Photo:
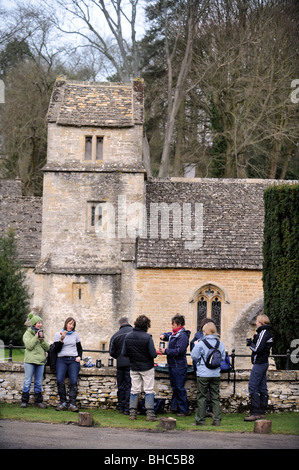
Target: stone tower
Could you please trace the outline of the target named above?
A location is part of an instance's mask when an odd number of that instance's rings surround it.
[[[48,110],[48,140],[47,163],[44,169],[41,258],[36,270],[34,305],[41,307],[46,331],[51,342],[55,332],[62,328],[66,317],[73,316],[77,321],[77,330],[81,334],[84,349],[107,349],[111,333],[116,327],[118,318],[123,315],[130,315],[130,307],[134,299],[132,284],[134,280],[134,268],[133,264],[135,249],[134,227],[127,229],[127,207],[143,203],[145,173],[142,160],[143,116],[143,81],[136,79],[130,84],[79,82],[57,79]]]

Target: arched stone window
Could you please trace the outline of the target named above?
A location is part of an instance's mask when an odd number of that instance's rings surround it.
[[[190,301],[195,303],[197,307],[196,314],[196,322],[197,332],[200,328],[200,324],[204,318],[211,318],[215,322],[218,334],[221,334],[221,318],[222,308],[224,301],[228,302],[225,298],[224,292],[219,288],[212,284],[206,284],[197,290]]]

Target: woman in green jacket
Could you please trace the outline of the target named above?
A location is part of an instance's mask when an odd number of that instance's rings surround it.
[[[34,393],[36,406],[43,408],[47,407],[43,404],[42,389],[42,382],[45,362],[46,360],[46,352],[51,348],[44,337],[42,327],[42,319],[33,313],[29,313],[29,320],[30,324],[23,336],[23,341],[25,345],[24,365],[25,377],[22,393],[22,400],[21,407],[25,408],[29,401],[29,394],[33,376],[34,374]]]

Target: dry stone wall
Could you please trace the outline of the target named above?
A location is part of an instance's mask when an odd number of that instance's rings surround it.
[[[79,407],[89,409],[94,408],[115,409],[117,404],[116,367],[90,368],[82,367],[79,374],[77,403]],[[299,411],[299,371],[274,371],[268,371],[268,386],[270,399],[268,410],[276,412],[281,411]],[[243,370],[236,373],[235,382],[233,374],[222,374],[220,390],[222,412],[242,412],[249,409],[248,385],[250,370]],[[23,363],[14,363],[2,362],[0,366],[0,402],[17,403],[21,401],[21,394],[24,378],[24,372]],[[167,410],[172,394],[168,373],[155,371],[155,387],[156,397],[165,399]],[[50,372],[47,366],[46,376],[43,382],[43,390],[44,402],[55,407],[58,403],[56,380],[56,375]],[[187,375],[186,388],[189,402],[192,409],[196,408],[196,381],[192,372]],[[34,398],[32,393],[32,403]]]

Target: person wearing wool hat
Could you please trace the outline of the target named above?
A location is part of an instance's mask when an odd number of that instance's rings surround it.
[[[42,328],[43,325],[42,318],[33,312],[31,312],[25,325],[29,326],[23,336],[23,341],[25,346],[24,365],[25,376],[22,393],[22,400],[21,407],[23,408],[27,407],[32,380],[34,374],[34,393],[36,406],[40,408],[47,408],[43,403],[42,390],[42,382],[45,362],[46,360],[46,352],[49,351],[50,347],[44,336]]]

